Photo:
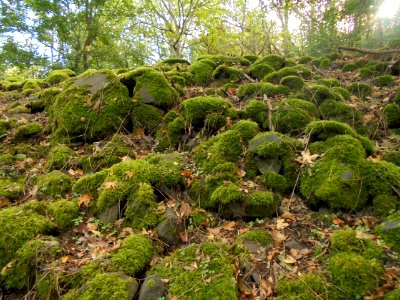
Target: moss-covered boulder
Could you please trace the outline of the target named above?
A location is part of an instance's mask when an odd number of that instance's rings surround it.
[[[120,270],[127,275],[134,276],[145,268],[145,267],[150,261],[153,255],[154,251],[152,243],[148,238],[140,234],[135,234],[130,236],[123,240],[121,248],[120,248],[111,255],[111,261],[116,268]]]
[[[253,253],[259,251],[263,247],[265,248],[273,243],[273,238],[268,231],[261,229],[254,229],[256,230],[251,230],[241,234],[235,239],[235,253]]]
[[[208,59],[202,59],[195,62],[191,65],[190,65],[188,69],[193,76],[195,84],[205,84],[209,83],[212,79],[213,73],[216,68],[217,68],[217,64],[213,61]]]
[[[279,95],[285,95],[289,94],[290,90],[287,86],[277,85],[272,84],[267,82],[264,82],[260,83],[246,83],[241,85],[238,90],[237,95],[242,99],[246,99],[250,98],[261,97],[264,95],[271,96],[271,97]]]
[[[245,111],[246,117],[255,122],[259,125],[259,127],[263,129],[267,129],[269,126],[269,110],[267,104],[266,104],[261,101],[254,99],[249,99],[245,107]]]
[[[188,299],[224,299],[229,300],[238,298],[238,289],[231,264],[232,259],[227,250],[226,246],[221,244],[207,243],[199,245],[193,244],[185,248],[175,251],[172,255],[165,258],[160,262],[152,267],[148,274],[155,274],[162,278],[168,278],[168,297],[178,297],[183,300]],[[192,266],[196,262],[197,268]]]
[[[279,81],[280,85],[283,85],[288,87],[293,91],[297,91],[301,89],[304,85],[304,82],[302,78],[298,76],[294,75],[291,75],[284,77]]]
[[[14,135],[15,140],[20,140],[36,136],[40,134],[42,132],[43,128],[42,124],[38,122],[32,122],[20,126],[16,128]]]
[[[350,72],[358,69],[360,67],[355,63],[350,63],[346,64],[341,68],[342,72]]]
[[[237,82],[241,81],[244,77],[244,72],[238,69],[224,65],[220,65],[214,70],[212,75],[213,79],[217,80],[221,80],[225,82]]]
[[[306,273],[295,279],[291,278],[283,278],[278,282],[277,289],[277,299],[282,300],[309,299],[328,299],[328,292],[326,286],[326,279],[321,274]]]
[[[262,64],[267,64],[273,68],[274,70],[278,70],[282,68],[283,67],[285,62],[285,58],[281,56],[273,54],[271,54],[257,60],[253,65]]]
[[[71,190],[72,182],[71,178],[67,175],[57,170],[55,170],[47,174],[42,175],[37,178],[37,182],[38,188],[40,194],[49,196],[60,197],[67,193]]]
[[[50,85],[54,85],[66,80],[70,77],[75,76],[75,73],[71,70],[67,69],[64,69],[60,70],[55,70],[49,73],[47,80]]]
[[[354,95],[361,99],[363,99],[372,94],[372,90],[371,86],[367,83],[363,82],[353,82],[348,86],[348,90]]]
[[[140,103],[133,106],[131,113],[132,121],[135,129],[143,128],[146,134],[150,134],[154,133],[161,124],[164,112],[160,109],[151,105],[147,104]]]
[[[323,102],[320,106],[321,115],[322,115],[324,119],[329,120],[334,120],[345,123],[355,128],[360,127],[363,122],[363,118],[361,113],[348,105],[344,102],[339,101],[332,99],[328,99]]]
[[[12,200],[16,198],[22,194],[24,192],[25,188],[25,180],[26,179],[22,178],[0,177],[0,198],[6,198],[10,200]]]
[[[258,79],[262,79],[263,78],[267,75],[275,71],[275,70],[273,67],[266,63],[258,63],[250,66],[248,71],[251,76]]]
[[[386,244],[393,248],[394,251],[399,252],[400,250],[400,212],[396,212],[388,216],[381,224],[376,227],[376,231],[381,239],[383,239]]]
[[[330,258],[327,268],[330,273],[332,283],[335,285],[333,295],[340,299],[356,299],[368,295],[374,289],[378,287],[381,281],[380,277],[384,272],[384,268],[375,260],[371,259],[367,259],[360,255],[346,252],[342,252],[335,254]]]
[[[317,84],[308,84],[296,95],[298,98],[306,100],[314,103],[318,105],[322,103],[324,101],[328,99],[335,99],[335,96],[333,92],[327,87],[323,85]]]
[[[79,210],[79,206],[77,202],[72,200],[61,199],[50,203],[47,207],[47,212],[52,221],[57,227],[61,231],[65,231],[74,225],[74,220],[80,216]]]
[[[270,83],[277,84],[285,77],[290,76],[296,76],[300,77],[304,79],[308,79],[310,78],[312,74],[310,70],[306,67],[303,65],[295,65],[297,66],[289,67],[285,67],[277,71],[271,73],[264,77],[263,80]]]
[[[386,121],[388,128],[399,128],[400,126],[400,107],[398,104],[394,103],[390,103],[384,107],[383,111]]]
[[[383,75],[376,77],[374,80],[374,85],[379,87],[383,87],[392,86],[395,84],[393,76],[389,75]]]
[[[75,152],[67,146],[62,144],[60,145],[56,145],[52,147],[49,153],[45,166],[47,170],[60,170],[69,168],[72,164],[72,161],[75,155]]]
[[[63,90],[57,97],[51,111],[50,116],[53,132],[53,137],[57,139],[68,137],[71,141],[75,139],[98,140],[113,134],[121,128],[127,123],[129,111],[132,103],[129,97],[128,90],[117,78],[113,72],[105,70],[101,71],[97,71],[89,70],[75,79],[70,79],[64,86]]]

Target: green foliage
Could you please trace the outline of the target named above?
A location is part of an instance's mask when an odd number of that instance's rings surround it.
[[[217,66],[217,64],[211,60],[206,59],[202,59],[202,60],[197,61],[190,65],[188,69],[193,76],[195,83],[200,85],[209,83],[212,79],[213,73]]]
[[[349,106],[344,102],[338,101],[332,99],[328,99],[323,102],[320,106],[320,110],[323,117],[328,120],[333,120],[345,123],[355,128],[359,127],[363,122],[362,114],[358,111],[354,109]]]
[[[38,122],[33,122],[23,125],[19,126],[16,130],[14,136],[17,139],[24,139],[36,136],[37,135],[42,132],[43,128],[43,126]]]
[[[355,95],[360,98],[363,99],[366,97],[371,95],[372,93],[372,89],[370,85],[366,83],[362,82],[352,82],[348,87],[349,91],[354,95]]]
[[[72,160],[75,155],[75,152],[67,146],[65,145],[57,145],[53,147],[52,147],[49,153],[45,166],[47,170],[60,170],[66,168],[67,168],[72,165]]]
[[[374,79],[374,85],[380,87],[393,86],[395,84],[393,76],[389,75],[381,75],[383,76],[379,76]]]
[[[0,177],[0,197],[3,197],[11,200],[17,197],[23,193],[25,189],[25,179],[23,178],[18,178]]]
[[[47,209],[48,209],[49,214],[52,218],[52,220],[57,227],[62,231],[69,229],[70,227],[74,225],[74,220],[79,217],[79,206],[77,201],[73,201],[63,199],[56,201],[49,204]]]
[[[57,170],[55,170],[47,174],[39,176],[37,180],[38,189],[40,194],[49,196],[60,197],[66,194],[71,190],[72,182],[69,176]]]
[[[295,279],[284,278],[279,281],[277,287],[278,297],[276,298],[280,300],[311,299],[327,299],[326,280],[323,276],[318,274],[306,273]]]
[[[384,107],[383,112],[386,119],[386,123],[389,128],[396,128],[400,127],[400,107],[398,104],[394,103],[390,103]]]

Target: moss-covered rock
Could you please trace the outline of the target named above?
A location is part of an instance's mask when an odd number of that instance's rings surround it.
[[[392,86],[395,84],[393,76],[389,75],[383,75],[376,77],[374,80],[374,85],[379,87],[383,87]]]
[[[264,94],[268,96],[276,96],[280,94],[284,95],[289,93],[290,89],[286,86],[278,85],[271,84],[271,83],[264,82],[262,83],[250,83],[242,84],[239,88],[237,92],[238,97],[242,98],[240,99],[245,99],[257,97],[262,97]]]
[[[22,194],[24,192],[25,188],[25,179],[23,178],[0,177],[0,198],[6,198],[12,200],[16,198]]]
[[[335,96],[331,90],[327,87],[323,85],[313,84],[308,84],[310,85],[306,85],[303,89],[297,96],[302,99],[307,100],[316,104],[320,104],[324,101],[328,99],[333,99],[336,97]]]
[[[52,111],[50,117],[52,123],[53,137],[56,139],[60,138],[96,140],[106,137],[114,133],[126,124],[128,119],[127,117],[132,103],[129,97],[128,90],[117,78],[113,72],[105,70],[101,71],[97,71],[89,70],[75,79],[71,79],[64,85],[64,89],[57,97],[55,102],[52,106]]]
[[[373,198],[372,208],[375,216],[376,216],[380,218],[386,217],[396,210],[397,206],[400,204],[400,200],[396,196],[385,194],[380,194],[382,195],[378,195]]]
[[[70,77],[75,76],[75,74],[72,70],[66,69],[62,69],[64,70],[55,70],[49,73],[47,80],[48,81],[50,85],[54,85],[66,80]]]
[[[52,147],[49,153],[45,166],[47,170],[61,170],[65,168],[69,168],[72,164],[72,160],[75,156],[75,152],[67,146],[65,145],[57,145],[53,147]]]
[[[361,99],[363,99],[366,97],[371,95],[372,93],[372,89],[370,85],[364,82],[356,82],[352,83],[348,86],[348,90],[354,95],[355,95]]]
[[[31,204],[18,207],[14,207],[4,208],[0,210],[0,251],[2,254],[0,257],[0,268],[3,268],[8,262],[14,258],[17,251],[24,243],[35,238],[39,234],[45,234],[50,232],[54,227],[50,220],[36,211],[35,207]]]
[[[250,119],[258,124],[260,128],[264,129],[268,128],[269,124],[269,118],[268,120],[269,110],[267,104],[264,103],[255,99],[250,99],[247,104],[245,108],[245,111],[246,117]]]
[[[277,292],[278,296],[277,299],[282,300],[309,299],[328,299],[326,284],[327,284],[326,280],[323,276],[318,274],[306,273],[295,279],[284,278],[279,281],[277,287]]]
[[[266,63],[258,63],[250,66],[248,71],[251,76],[258,79],[262,79],[263,78],[267,75],[275,71],[275,69],[268,64]]]
[[[212,77],[216,80],[221,80],[227,82],[236,82],[241,81],[244,77],[244,72],[238,69],[224,65],[219,65],[213,72]]]
[[[340,81],[338,79],[334,78],[322,78],[318,80],[318,84],[319,84],[323,85],[329,88],[335,87],[339,87],[340,85]]]
[[[24,106],[20,105],[13,107],[7,110],[7,112],[9,115],[20,114],[26,113],[30,113],[30,109]]]
[[[17,128],[14,134],[15,139],[19,140],[28,138],[33,137],[41,133],[43,129],[43,126],[38,122],[32,122],[20,126]]]
[[[273,172],[269,172],[262,174],[259,179],[261,184],[266,188],[271,190],[275,192],[283,192],[288,188],[288,184],[286,178],[283,176],[277,173]]]
[[[131,276],[135,276],[138,272],[142,271],[145,267],[150,261],[153,255],[154,251],[152,243],[148,238],[140,234],[135,234],[130,236],[123,240],[121,248],[120,248],[111,255],[111,261],[116,268],[122,271],[126,274]]]
[[[398,211],[390,215],[379,225],[375,228],[376,231],[381,239],[383,239],[385,243],[391,247],[394,251],[399,252],[400,250],[400,212]]]
[[[373,77],[375,73],[374,71],[368,68],[361,68],[359,71],[360,77],[363,79],[367,79]]]
[[[285,58],[281,56],[273,54],[271,54],[257,60],[253,65],[262,64],[267,64],[273,68],[274,70],[278,70],[282,68],[283,68],[285,62]]]
[[[320,106],[320,110],[322,115],[324,119],[337,121],[345,123],[355,128],[361,126],[363,122],[363,118],[361,113],[348,105],[345,102],[337,101],[333,99],[328,99],[323,102]]]
[[[341,68],[342,72],[348,72],[353,71],[358,69],[360,67],[355,63],[349,63],[347,64],[346,64]]]
[[[383,299],[386,300],[395,300],[400,298],[400,288],[397,288],[392,291],[386,294],[385,295]]]
[[[280,85],[283,85],[288,87],[293,91],[297,91],[301,89],[304,85],[304,82],[302,78],[298,76],[294,75],[291,75],[284,77],[279,81]]]
[[[208,59],[204,59],[197,61],[190,65],[188,69],[193,76],[195,84],[206,84],[212,80],[213,73],[216,68],[217,68],[217,64],[213,61]]]
[[[160,63],[173,65],[176,64],[183,64],[190,65],[190,62],[185,59],[181,58],[167,58],[169,59],[165,59]]]
[[[380,277],[384,271],[383,267],[376,261],[367,259],[360,255],[352,253],[343,252],[341,253],[334,254],[330,259],[327,267],[330,273],[332,282],[335,286],[335,290],[334,294],[337,294],[338,298],[351,299],[356,299],[368,295],[373,289],[378,287],[380,282]]]
[[[37,178],[37,182],[38,188],[40,194],[49,196],[60,197],[71,191],[72,182],[71,178],[67,175],[57,170],[55,170],[47,174],[42,175]]]
[[[388,151],[384,151],[382,155],[382,159],[386,161],[390,162],[398,166],[400,166],[400,150],[394,151],[386,150]]]
[[[297,65],[293,67],[285,67],[279,70],[269,74],[263,78],[263,82],[264,81],[276,84],[280,82],[284,77],[291,76],[298,76],[304,79],[308,79],[311,77],[311,73],[309,69],[306,67],[302,65]]]
[[[386,121],[388,128],[399,128],[400,126],[400,107],[398,104],[394,103],[390,103],[384,107],[383,111]]]
[[[347,101],[351,99],[351,93],[346,89],[342,87],[332,87],[331,91],[336,94],[340,95],[341,96],[341,100],[343,100]]]
[[[235,131],[239,134],[241,138],[244,143],[248,143],[258,132],[259,131],[258,127],[259,128],[257,123],[249,120],[239,120],[239,121],[232,126],[231,126],[230,130]]]
[[[229,300],[238,298],[238,290],[231,263],[231,257],[227,251],[226,246],[221,244],[207,243],[199,245],[193,244],[185,248],[175,251],[172,255],[165,258],[151,269],[149,274],[155,274],[162,278],[168,278],[168,297],[172,298],[174,296],[178,297],[183,300],[188,299],[224,299]],[[192,267],[194,262],[196,262],[197,268]]]
[[[147,134],[154,133],[161,124],[164,112],[161,110],[151,105],[140,103],[132,107],[131,115],[133,124],[134,124],[134,128],[143,128]]]
[[[70,227],[74,225],[74,219],[77,219],[79,216],[79,206],[77,202],[78,201],[74,201],[62,199],[57,201],[50,203],[47,208],[48,213],[54,223],[60,231],[64,231],[69,229]]]

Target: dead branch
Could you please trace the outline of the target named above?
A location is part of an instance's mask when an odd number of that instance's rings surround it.
[[[389,54],[400,53],[400,49],[396,49],[380,50],[362,49],[361,48],[349,47],[339,46],[338,48],[339,50],[352,51],[361,53],[366,54],[371,54],[380,55]]]

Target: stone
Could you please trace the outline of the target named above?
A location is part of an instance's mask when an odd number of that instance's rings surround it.
[[[109,83],[108,79],[106,74],[101,73],[99,74],[95,74],[91,76],[84,78],[80,78],[75,81],[75,84],[79,86],[83,86],[92,94],[96,93],[96,92],[105,88]]]
[[[254,241],[246,239],[245,238],[242,242],[243,246],[251,253],[255,253],[261,250],[262,246],[258,243]]]
[[[255,159],[256,165],[259,171],[263,174],[271,172],[279,173],[282,167],[282,165],[279,159],[275,158],[261,159],[263,158],[255,157]]]
[[[105,211],[100,214],[99,214],[98,218],[99,218],[101,222],[106,223],[113,223],[119,219],[119,216],[120,208],[118,203],[108,208]]]
[[[306,246],[302,243],[298,241],[294,240],[289,240],[291,241],[288,241],[284,243],[284,247],[290,250],[291,249],[295,249],[300,250],[306,248]]]
[[[259,146],[266,140],[273,143],[279,144],[282,140],[278,135],[273,134],[269,134],[269,135],[262,136],[256,139],[253,139],[250,143],[248,149],[248,151],[254,151]]]
[[[160,278],[156,275],[151,275],[153,276],[148,276],[143,283],[139,293],[139,297],[138,300],[157,300],[164,297],[165,293],[165,287]]]
[[[176,214],[171,208],[167,208],[166,211],[166,218],[160,223],[158,225],[156,229],[158,234],[158,238],[167,245],[172,246],[178,243],[178,234],[181,230],[181,225],[179,219]]]
[[[121,278],[125,280],[130,281],[130,283],[128,287],[128,299],[133,300],[139,288],[139,283],[133,278],[129,276],[125,275],[121,275]]]

